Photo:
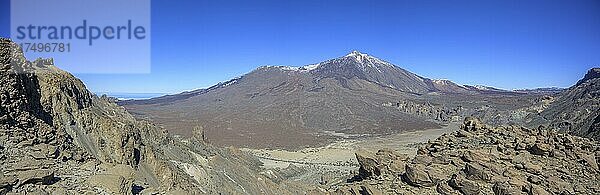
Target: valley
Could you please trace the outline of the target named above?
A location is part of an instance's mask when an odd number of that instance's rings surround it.
[[[600,194],[600,147],[598,143],[599,69],[592,69],[572,87],[562,90],[509,91],[487,87],[473,87],[424,78],[369,55],[358,52],[316,64],[298,67],[262,67],[238,78],[204,89],[143,100],[124,100],[92,94],[79,79],[55,66],[52,59],[26,60],[20,47],[9,39],[0,39],[1,54],[0,79],[0,193],[45,194],[266,194],[542,194]]]
[[[348,139],[335,142],[323,147],[313,148],[306,148],[296,151],[279,150],[257,149],[242,149],[252,153],[260,158],[263,163],[265,168],[284,168],[292,164],[299,166],[305,165],[326,166],[332,169],[347,170],[358,170],[358,164],[354,155],[359,150],[365,150],[371,152],[376,152],[382,148],[392,148],[397,152],[411,156],[416,155],[417,148],[430,140],[433,140],[443,134],[455,131],[461,125],[458,123],[452,123],[444,127],[437,129],[431,129],[414,131],[379,137],[372,137],[360,139]]]
[[[237,78],[207,88],[177,94],[143,100],[117,101],[138,119],[151,121],[162,126],[170,132],[187,137],[191,137],[193,129],[201,127],[207,140],[217,145],[261,149],[280,149],[295,150],[307,147],[322,147],[341,139],[346,135],[357,137],[378,137],[413,131],[438,128],[451,122],[457,122],[468,116],[476,116],[491,124],[520,124],[524,122],[527,115],[536,113],[535,107],[541,106],[543,97],[550,97],[556,93],[531,93],[508,91],[490,87],[459,85],[447,80],[442,82],[417,75],[388,62],[358,51],[354,51],[346,55],[314,64],[295,67],[287,66],[263,66]]]

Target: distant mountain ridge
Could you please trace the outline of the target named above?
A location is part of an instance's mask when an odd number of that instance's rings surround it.
[[[258,67],[250,73],[257,71],[278,70],[317,75],[323,78],[331,78],[344,79],[356,77],[362,79],[373,82],[382,86],[391,88],[410,93],[422,94],[432,92],[457,93],[463,93],[467,94],[491,92],[507,93],[512,91],[481,85],[460,85],[446,79],[432,79],[420,76],[388,62],[365,53],[354,50],[346,55],[341,57],[328,60],[318,63],[301,66],[276,66],[270,65]],[[201,94],[209,90],[227,86],[233,84],[245,76],[243,75],[238,77],[219,83],[207,88],[191,90],[175,94],[152,98],[136,103],[148,103],[160,101],[184,99],[188,97]]]
[[[396,132],[439,127],[439,124],[430,119],[448,120],[452,115],[460,114],[459,110],[441,105],[445,98],[440,98],[441,103],[420,103],[427,100],[410,101],[404,104],[406,99],[421,99],[425,96],[454,95],[454,96],[487,94],[512,95],[517,93],[486,87],[471,87],[456,84],[448,80],[435,80],[423,77],[365,53],[353,51],[346,55],[318,63],[295,67],[287,66],[262,66],[240,77],[206,88],[144,100],[120,101],[119,104],[124,106],[131,112],[142,118],[149,118],[156,121],[179,134],[188,135],[195,126],[203,125],[208,139],[222,145],[265,147],[285,147],[312,146],[324,144],[328,140],[335,140],[340,133],[352,136],[391,134]]]

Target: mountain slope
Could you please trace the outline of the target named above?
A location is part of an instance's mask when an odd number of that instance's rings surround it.
[[[349,54],[340,58],[330,60],[314,65],[309,65],[309,67],[315,68],[309,72],[320,78],[333,78],[343,83],[345,79],[351,79],[355,78],[375,83],[384,87],[388,87],[405,92],[420,94],[426,93],[435,90],[430,87],[429,80],[384,61],[379,59],[357,51],[354,51]]]
[[[346,137],[388,134],[404,131],[439,127],[432,119],[440,119],[440,112],[448,108],[431,107],[424,110],[408,110],[404,112],[388,104],[408,99],[419,99],[425,95],[453,94],[460,95],[477,95],[482,91],[461,86],[451,82],[427,79],[367,54],[354,51],[347,55],[315,64],[297,67],[277,66],[264,66],[238,78],[204,89],[146,100],[123,101],[118,102],[138,117],[153,120],[176,133],[189,136],[192,128],[200,125],[204,127],[207,138],[218,145],[227,146],[270,148],[296,148],[326,144],[329,141]]]
[[[3,37],[0,41],[0,171],[0,194],[11,192],[20,194],[57,192],[59,194],[122,194],[163,192],[167,194],[180,193],[200,193],[257,194],[261,193],[276,194],[287,194],[307,190],[297,184],[279,180],[277,184],[261,174],[260,162],[255,158],[234,149],[222,149],[203,142],[201,129],[196,129],[196,136],[183,140],[169,136],[164,130],[146,122],[135,120],[128,112],[105,97],[98,97],[89,92],[80,80],[54,66],[51,59],[39,59],[33,62],[27,61],[18,45]]]
[[[537,116],[533,116],[532,124],[538,124],[551,123],[552,126],[575,135],[593,138],[597,140],[600,139],[600,68],[593,68],[587,72],[583,79],[577,82],[577,84],[562,92],[559,96],[548,108],[544,110]]]
[[[437,124],[385,107],[382,103],[395,101],[398,97],[413,96],[431,91],[428,80],[376,58],[357,52],[353,52],[345,56],[316,64],[299,67],[289,67],[271,66],[261,67],[237,79],[206,89],[184,94],[147,100],[119,102],[131,112],[141,117],[148,117],[170,129],[177,129],[179,134],[189,135],[190,129],[200,124],[204,127],[208,139],[220,145],[286,148],[321,145],[327,141],[337,139],[337,135],[348,136],[359,136],[363,134],[387,134],[401,131],[437,127]]]

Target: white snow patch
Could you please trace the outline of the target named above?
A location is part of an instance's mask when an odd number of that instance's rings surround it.
[[[305,71],[309,71],[314,70],[318,68],[320,64],[310,64],[312,65],[307,65],[302,67],[302,69],[307,70]]]
[[[280,67],[282,70],[291,71],[296,71],[300,70],[300,67],[283,66],[282,66]]]
[[[478,90],[482,90],[486,91],[487,90],[491,90],[491,88],[486,86],[480,85],[474,85],[473,87],[477,88]]]

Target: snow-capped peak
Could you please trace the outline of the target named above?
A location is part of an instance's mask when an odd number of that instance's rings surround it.
[[[359,62],[362,63],[366,60],[367,60],[371,58],[374,58],[365,53],[362,53],[358,51],[354,50],[345,56],[343,56],[347,58],[350,57],[355,59]]]
[[[345,61],[350,60],[357,62],[359,66],[364,69],[370,68],[374,68],[377,72],[383,72],[380,68],[381,65],[393,67],[394,65],[369,55],[365,53],[360,52],[354,49],[353,51],[342,57],[337,58],[318,63],[301,66],[297,67],[293,66],[265,66],[260,68],[278,68],[285,71],[292,71],[309,72],[317,69],[321,66],[325,64],[338,63],[345,63]]]
[[[339,59],[349,59],[353,60],[357,62],[361,65],[363,69],[364,69],[368,68],[366,67],[375,68],[377,71],[382,72],[380,68],[381,65],[388,66],[393,66],[393,65],[389,63],[379,59],[373,56],[371,56],[365,53],[360,52],[356,50],[355,50]]]
[[[357,56],[366,57],[368,56],[368,54],[359,52],[360,51],[354,50],[353,51],[346,55],[345,57]]]

